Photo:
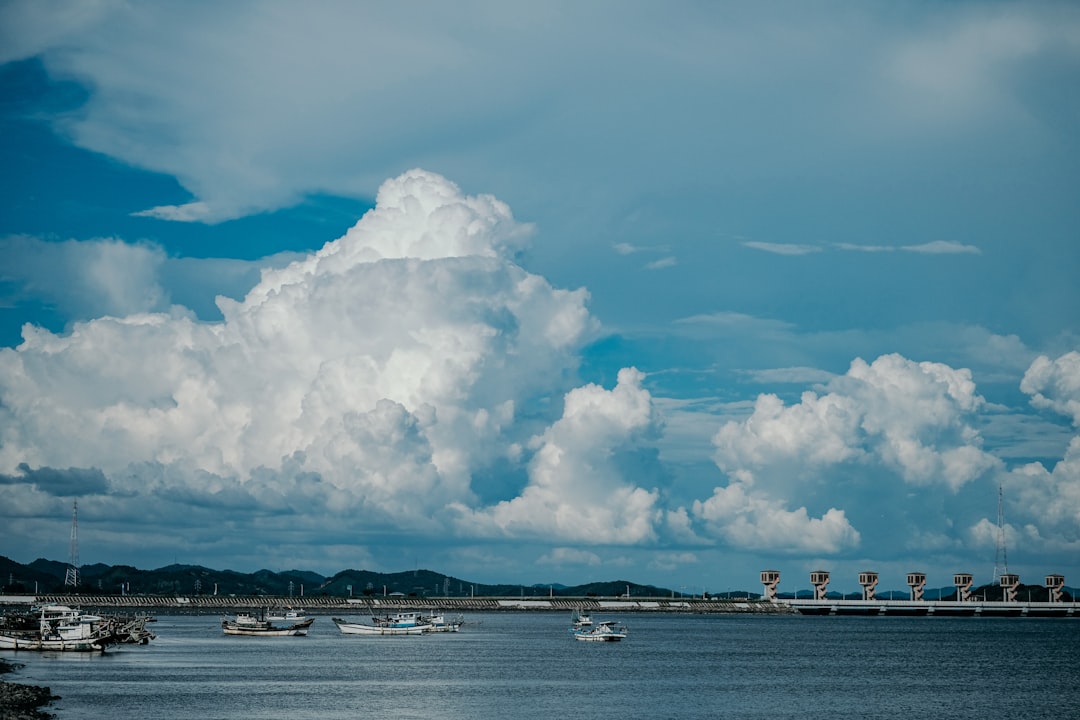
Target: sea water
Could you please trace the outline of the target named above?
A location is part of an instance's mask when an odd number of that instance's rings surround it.
[[[117,647],[104,654],[4,653],[5,659],[25,664],[10,680],[45,685],[62,698],[49,709],[59,718],[251,719],[262,718],[431,718],[435,719],[580,718],[833,718],[908,717],[1007,718],[1080,717],[1080,619],[1004,619],[621,614],[594,618],[619,620],[629,626],[629,638],[619,643],[576,642],[568,632],[569,616],[545,613],[468,614],[461,632],[419,636],[376,637],[340,635],[328,616],[318,618],[307,637],[257,638],[223,636],[216,616],[163,616],[149,627],[158,635],[149,645]]]

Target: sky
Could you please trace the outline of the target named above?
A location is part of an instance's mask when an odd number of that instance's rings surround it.
[[[929,587],[947,587],[959,571],[987,584],[1004,568],[1030,585],[1055,572],[1080,585],[1080,6],[1070,2],[561,2],[141,2],[0,1],[0,553],[20,562],[69,559],[73,503],[78,502],[79,561],[156,568],[176,562],[237,570],[432,570],[479,583],[566,584],[621,579],[694,593],[760,589],[760,570],[780,570],[780,591],[809,587],[809,571],[829,570],[832,590],[858,591],[858,572],[878,571],[881,589],[904,589],[908,572],[926,572]]]

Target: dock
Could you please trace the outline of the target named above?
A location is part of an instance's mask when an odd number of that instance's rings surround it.
[[[1080,606],[1076,603],[1050,602],[980,601],[886,600],[865,601],[861,600],[801,599],[781,600],[801,615],[917,616],[930,617],[1035,617],[1080,618]]]
[[[911,593],[910,600],[876,599],[875,594],[879,578],[877,571],[859,572],[859,583],[863,588],[862,599],[828,598],[827,587],[830,581],[830,573],[824,569],[810,572],[810,581],[813,588],[813,598],[780,599],[777,592],[781,574],[776,570],[763,570],[760,575],[764,590],[762,597],[769,601],[785,604],[802,615],[826,615],[982,617],[1080,617],[1080,608],[1075,599],[1064,594],[1064,576],[1056,573],[1047,575],[1043,587],[1038,590],[1047,600],[1019,599],[1019,575],[1003,572],[996,581],[1001,599],[988,600],[972,591],[973,574],[965,572],[954,573],[953,582],[957,592],[949,599],[925,599],[924,595],[927,578],[925,573],[913,572],[906,574]]]

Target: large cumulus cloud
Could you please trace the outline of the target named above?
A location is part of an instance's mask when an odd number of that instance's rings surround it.
[[[574,389],[566,395],[563,416],[532,442],[536,451],[529,467],[530,483],[520,496],[479,513],[466,513],[466,522],[496,534],[543,536],[590,543],[633,544],[656,539],[655,527],[662,519],[656,491],[637,487],[626,479],[619,466],[618,457],[635,449],[637,440],[657,431],[659,422],[649,393],[640,386],[644,375],[633,369],[624,369],[619,373],[617,386],[611,392],[593,384]]]
[[[77,324],[65,335],[28,327],[19,348],[0,350],[0,468],[28,506],[42,468],[93,468],[105,475],[112,496],[158,494],[197,504],[247,504],[270,512],[359,511],[368,521],[426,526],[451,502],[473,505],[472,474],[500,458],[520,458],[521,444],[544,428],[547,402],[571,389],[581,347],[597,328],[586,308],[586,292],[561,290],[513,263],[531,229],[515,221],[506,205],[489,196],[466,197],[454,184],[430,172],[411,171],[382,185],[376,204],[345,236],[287,267],[267,270],[243,300],[217,299],[225,320],[206,324],[179,306],[168,312],[101,317]],[[102,481],[83,487],[86,493],[102,493]]]
[[[943,506],[969,483],[1000,470],[1001,462],[981,448],[982,440],[972,420],[985,401],[977,394],[970,373],[937,363],[913,361],[892,353],[868,363],[856,358],[847,373],[832,379],[818,391],[805,391],[798,402],[789,406],[773,394],[759,396],[748,419],[726,422],[714,436],[715,462],[729,477],[728,485],[716,488],[712,497],[693,506],[694,515],[712,532],[746,548],[774,548],[830,553],[854,550],[886,554],[892,551],[877,544],[887,535],[913,537],[948,530],[948,518]]]
[[[1076,426],[1080,426],[1080,352],[1074,351],[1065,354],[1054,360],[1044,356],[1038,357],[1027,370],[1021,384],[1021,390],[1031,395],[1031,402],[1035,407],[1051,410],[1070,417]]]
[[[1005,481],[1006,492],[1015,500],[1010,507],[1016,509],[1009,517],[1018,543],[1030,549],[1075,552],[1080,549],[1080,436],[1074,436],[1061,459],[1050,468],[1040,462],[1028,463],[1014,470]],[[1033,406],[1059,413],[1071,419],[1074,426],[1080,426],[1080,352],[1073,351],[1052,359],[1046,356],[1039,356],[1026,371],[1020,388],[1030,395]]]
[[[856,358],[846,374],[831,381],[823,394],[807,390],[797,404],[787,407],[774,395],[759,395],[752,416],[744,423],[727,422],[715,436],[717,464],[725,471],[794,462],[801,465],[822,466],[845,462],[880,461],[900,474],[905,482],[915,485],[943,484],[954,490],[996,466],[998,460],[981,449],[981,438],[970,420],[985,401],[976,393],[970,372],[931,362],[918,363],[894,354],[882,356],[871,363]]]

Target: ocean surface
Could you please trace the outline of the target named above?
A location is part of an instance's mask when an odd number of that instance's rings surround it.
[[[2,651],[5,658],[25,666],[5,679],[49,686],[61,698],[49,709],[59,718],[157,719],[356,718],[492,719],[523,718],[901,718],[1080,718],[1080,619],[1015,619],[596,614],[593,620],[614,619],[626,623],[630,636],[621,643],[583,643],[568,635],[569,616],[544,613],[468,614],[462,632],[410,637],[342,636],[327,616],[319,616],[307,637],[253,638],[223,636],[218,616],[161,616],[150,626],[158,637],[148,645],[119,647],[101,655]]]

